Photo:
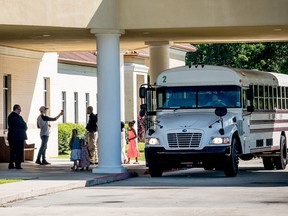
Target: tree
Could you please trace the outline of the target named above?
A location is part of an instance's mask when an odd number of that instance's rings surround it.
[[[193,64],[223,65],[227,65],[235,68],[250,69],[257,69],[262,71],[266,71],[284,73],[288,74],[288,43],[280,42],[272,42],[268,43],[241,43],[213,44],[203,44],[195,45],[198,51],[194,52],[190,52],[186,53],[186,65]]]

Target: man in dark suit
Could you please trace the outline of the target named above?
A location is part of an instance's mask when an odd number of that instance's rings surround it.
[[[98,115],[93,113],[93,108],[92,106],[88,106],[87,109],[87,114],[89,114],[89,120],[86,126],[86,137],[88,145],[89,155],[90,164],[98,164],[98,126],[97,128]]]
[[[9,143],[10,149],[10,159],[8,169],[14,169],[14,168],[18,169],[22,169],[21,165],[22,159],[23,161],[24,149],[24,145],[25,141],[27,138],[26,129],[27,131],[27,126],[25,122],[21,116],[20,115],[21,109],[20,105],[16,104],[13,107],[13,111],[9,114],[8,119],[8,134],[7,138]],[[15,165],[14,167],[14,163],[15,161]]]

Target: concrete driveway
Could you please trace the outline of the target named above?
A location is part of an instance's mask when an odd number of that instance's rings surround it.
[[[281,171],[276,170],[268,171],[263,169],[261,160],[254,160],[249,162],[240,161],[240,170],[238,176],[234,178],[229,178],[225,177],[222,171],[205,171],[199,168],[181,171],[164,173],[166,174],[160,178],[152,178],[148,175],[141,175],[138,177],[103,185],[92,187],[71,190],[34,198],[5,205],[0,210],[0,215],[54,215],[106,215],[132,215],[158,215],[173,216],[177,215],[202,216],[206,215],[219,216],[227,215],[228,216],[244,216],[254,215],[269,216],[273,215],[278,216],[287,215],[288,211],[288,169]]]

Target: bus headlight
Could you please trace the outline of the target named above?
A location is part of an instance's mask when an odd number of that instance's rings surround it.
[[[146,138],[145,144],[146,143],[148,145],[158,145],[159,143],[159,139],[157,138]]]
[[[230,144],[230,140],[229,137],[215,137],[211,138],[211,144]]]

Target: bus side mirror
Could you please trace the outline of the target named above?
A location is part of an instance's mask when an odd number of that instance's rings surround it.
[[[139,97],[141,98],[145,98],[146,96],[146,88],[144,87],[140,87],[139,92]]]
[[[225,116],[227,113],[227,108],[225,107],[217,107],[215,110],[215,114],[220,117]]]
[[[140,107],[140,112],[139,113],[140,117],[141,117],[145,116],[147,109],[147,104],[141,104]]]
[[[251,112],[250,113],[254,112],[254,106],[252,104],[251,106],[247,106],[247,112]]]
[[[247,89],[246,94],[247,100],[248,100],[252,101],[254,98],[254,93],[253,89],[249,88],[251,89]]]

